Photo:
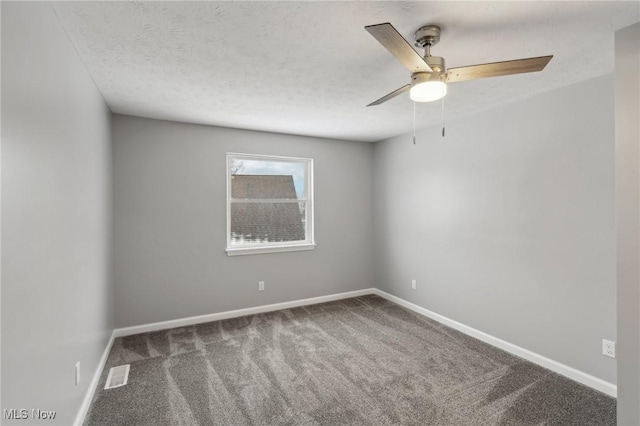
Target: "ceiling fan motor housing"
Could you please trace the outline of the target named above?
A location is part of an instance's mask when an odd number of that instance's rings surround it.
[[[411,87],[422,83],[436,81],[441,82],[445,82],[446,74],[441,72],[419,72],[411,74]]]
[[[424,57],[425,61],[435,73],[439,73],[440,72],[444,73],[446,71],[445,60],[443,57],[435,56],[428,56]]]
[[[444,58],[436,56],[430,56],[424,58],[427,63],[434,72],[416,72],[411,75],[411,85],[413,86],[424,82],[433,81],[438,81],[445,82],[446,78],[446,71],[445,62]]]

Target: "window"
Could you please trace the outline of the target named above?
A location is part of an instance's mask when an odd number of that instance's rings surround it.
[[[228,153],[227,161],[227,255],[264,253],[282,251],[309,250],[314,248],[313,223],[313,160],[310,159]]]

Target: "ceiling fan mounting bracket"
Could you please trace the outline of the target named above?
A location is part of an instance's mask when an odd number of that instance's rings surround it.
[[[424,48],[433,46],[437,44],[440,40],[441,27],[434,25],[427,25],[421,27],[415,31],[414,36],[415,42],[415,46]]]

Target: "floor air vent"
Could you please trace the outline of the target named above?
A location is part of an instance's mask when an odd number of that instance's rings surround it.
[[[110,389],[126,385],[127,384],[130,367],[130,364],[114,367],[110,369],[104,389]]]

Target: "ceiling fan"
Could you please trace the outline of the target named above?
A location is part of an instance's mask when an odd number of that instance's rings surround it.
[[[412,100],[416,102],[428,102],[440,99],[446,95],[448,83],[491,77],[542,71],[554,55],[459,67],[446,70],[444,57],[431,56],[431,48],[439,42],[441,29],[438,25],[428,25],[420,27],[414,34],[415,46],[425,48],[424,58],[420,56],[389,22],[364,27],[368,32],[403,64],[411,73],[411,82],[371,103],[366,107],[378,105],[408,91]]]

